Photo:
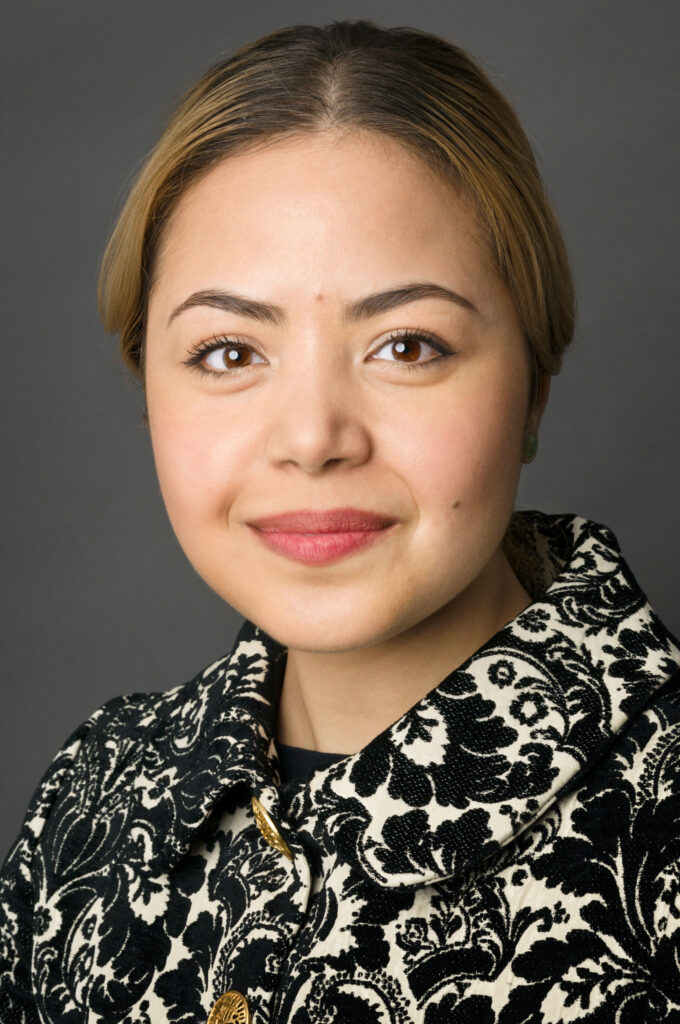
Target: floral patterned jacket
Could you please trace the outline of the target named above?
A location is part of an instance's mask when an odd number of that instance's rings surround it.
[[[277,701],[285,666],[285,648],[246,620],[230,652],[186,684],[166,692],[120,695],[94,712],[60,749],[31,801],[23,827],[0,873],[0,1020],[5,1024],[189,1024],[241,1022],[292,1024],[678,1024],[680,1010],[680,647],[649,605],[609,529],[579,516],[515,511],[505,549],[534,602],[365,748],[301,779],[281,784],[274,740]]]

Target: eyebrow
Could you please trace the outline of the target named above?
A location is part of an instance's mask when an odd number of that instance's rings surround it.
[[[475,313],[479,312],[472,302],[449,288],[430,282],[418,282],[366,296],[344,307],[342,319],[345,324],[351,324],[421,299],[434,298],[444,299]],[[205,306],[215,308],[273,326],[283,326],[288,322],[285,312],[281,307],[222,290],[202,290],[192,294],[173,310],[168,321],[168,326],[183,312],[191,308]]]

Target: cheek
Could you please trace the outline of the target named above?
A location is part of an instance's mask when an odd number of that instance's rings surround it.
[[[221,431],[214,419],[198,415],[178,414],[171,405],[154,411],[150,403],[149,410],[150,428],[154,457],[160,488],[169,518],[182,545],[194,530],[206,526],[217,517],[225,516],[238,488],[241,443],[235,443],[232,431]]]
[[[391,444],[419,506],[428,506],[432,513],[459,522],[462,514],[476,515],[486,508],[512,509],[521,468],[520,456],[525,396],[521,386],[510,391],[495,389],[490,385],[467,391],[464,396],[443,396],[443,400],[432,403],[425,418],[421,415],[410,422],[402,420]]]

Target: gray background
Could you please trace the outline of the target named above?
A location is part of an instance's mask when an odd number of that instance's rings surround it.
[[[609,524],[650,601],[672,631],[680,634],[677,456],[679,375],[677,253],[679,156],[677,55],[680,3],[630,0],[388,2],[228,2],[179,0],[17,0],[3,5],[2,315],[3,487],[3,562],[0,858],[13,840],[38,779],[67,735],[103,701],[119,693],[177,686],[229,649],[242,619],[207,588],[184,559],[168,524],[157,487],[139,392],[129,381],[98,321],[94,294],[98,262],[130,175],[154,143],[175,98],[221,53],[286,24],[367,17],[387,26],[407,24],[443,35],[472,52],[515,105],[533,144],[566,236],[580,300],[577,339],[553,385],[536,461],[525,469],[517,505],[580,514]]]

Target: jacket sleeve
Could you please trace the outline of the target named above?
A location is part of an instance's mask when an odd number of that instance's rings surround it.
[[[69,736],[48,767],[31,799],[19,834],[12,846],[0,871],[0,1006],[2,1010],[2,1021],[10,1021],[14,1024],[40,1024],[33,996],[31,965],[33,941],[33,911],[35,898],[33,864],[34,854],[43,829],[59,791],[69,785],[74,765],[84,740],[94,723],[104,713],[106,705],[98,709]]]
[[[664,756],[658,767],[655,782],[662,794],[659,805],[663,810],[663,825],[651,839],[658,850],[661,834],[668,837],[662,845],[663,853],[662,867],[656,880],[654,895],[655,951],[652,970],[651,1007],[650,1021],[654,1024],[670,1024],[675,1021],[680,1022],[680,693],[676,692],[662,705],[669,729],[664,734]]]

